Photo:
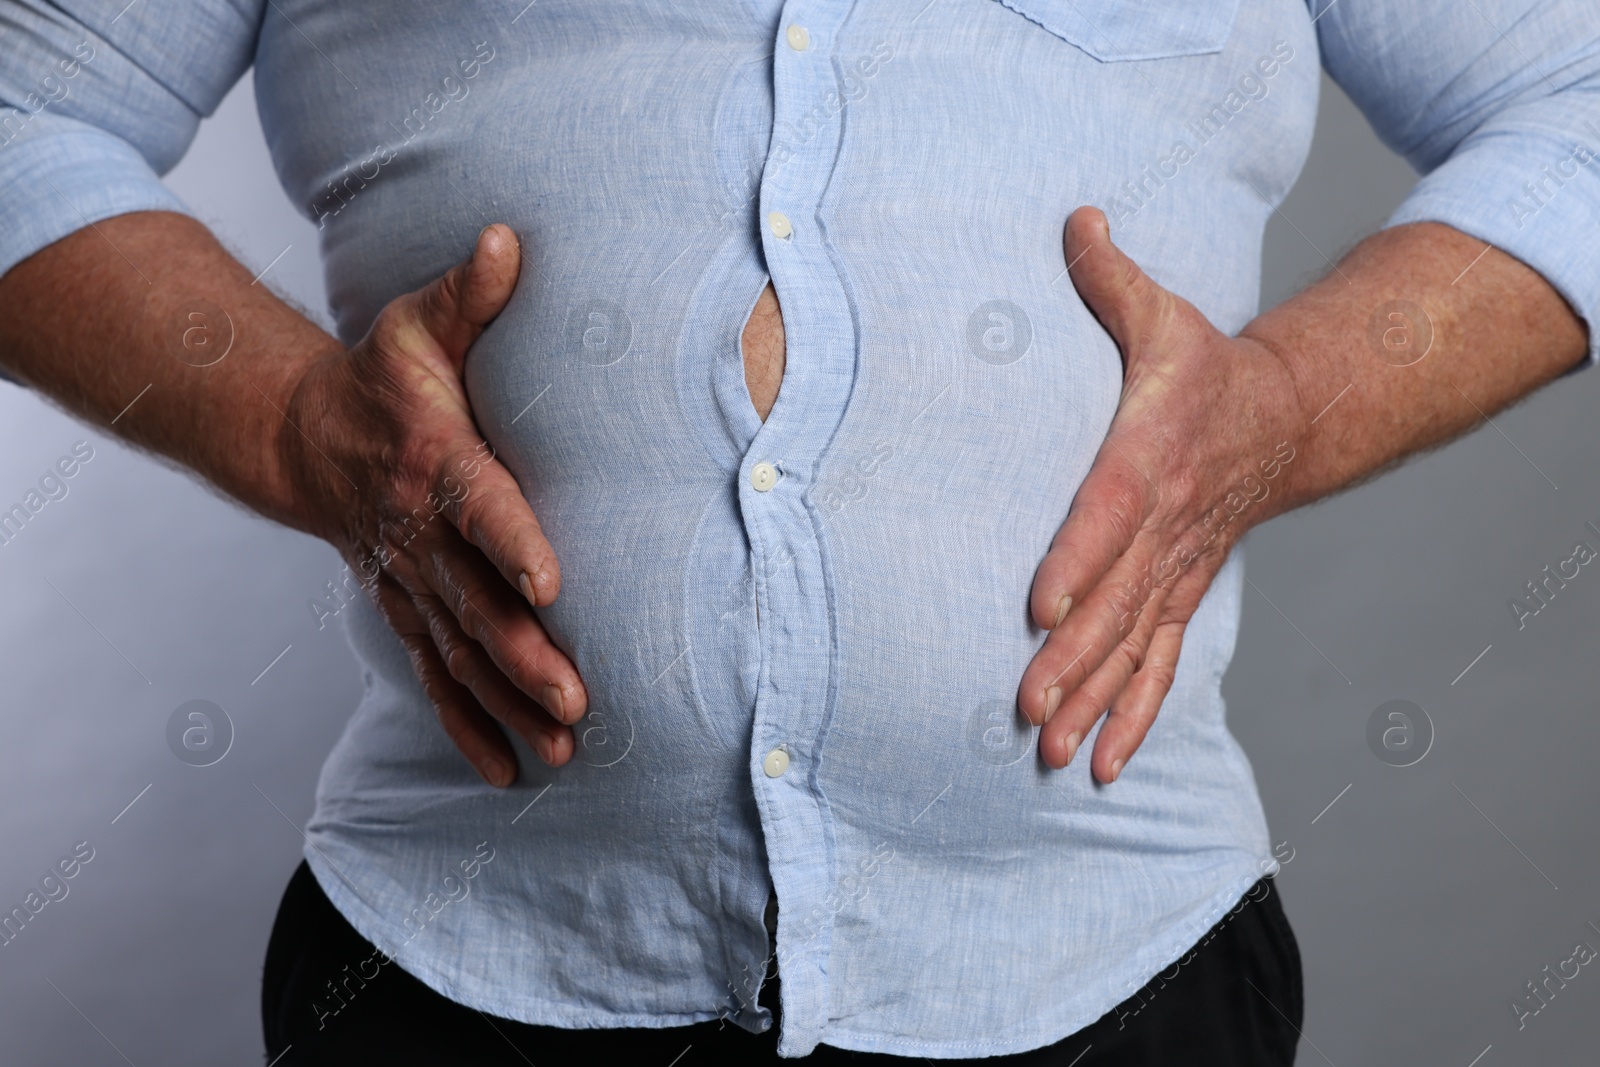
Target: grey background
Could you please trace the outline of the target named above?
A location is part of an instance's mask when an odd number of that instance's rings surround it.
[[[1593,462],[1598,374],[1565,379],[1452,446],[1358,490],[1276,521],[1250,534],[1243,632],[1225,685],[1233,727],[1253,760],[1275,839],[1287,861],[1278,884],[1304,953],[1308,1007],[1300,1063],[1573,1064],[1592,1057],[1600,977],[1585,969],[1519,1032],[1507,1002],[1581,940],[1600,946],[1595,845],[1595,625],[1600,579],[1589,567],[1520,633],[1506,603],[1543,565],[1567,558],[1587,519],[1600,524],[1600,467]],[[30,394],[0,383],[0,502],[9,507],[78,439],[92,442],[97,455],[0,556],[0,912],[15,906],[56,859],[87,840],[96,856],[0,956],[0,1063],[178,1065],[260,1062],[259,966],[277,901],[298,856],[318,767],[359,696],[358,672],[337,628],[319,631],[306,603],[340,568],[331,548],[243,513],[182,475],[82,427]],[[274,180],[246,78],[226,101],[169,182],[255,270],[277,260],[264,280],[326,319],[313,227],[294,212]],[[1282,299],[1382,221],[1415,180],[1326,80],[1315,146],[1300,183],[1268,230],[1263,300]],[[196,697],[220,703],[237,729],[233,749],[214,767],[192,768],[167,751],[164,729],[174,707]],[[1421,704],[1438,734],[1425,760],[1405,769],[1379,762],[1364,740],[1368,715],[1394,697]]]

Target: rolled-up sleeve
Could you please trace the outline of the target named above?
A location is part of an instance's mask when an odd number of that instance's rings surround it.
[[[1540,273],[1588,324],[1590,348],[1586,366],[1600,360],[1600,143],[1600,6],[1593,0],[1334,0],[1310,0],[1325,69],[1365,114],[1384,143],[1409,161],[1423,177],[1387,222],[1391,225],[1422,221],[1443,222],[1511,254]]]
[[[105,218],[137,210],[186,211],[185,205],[158,180],[187,151],[202,117],[209,115],[252,62],[264,0],[137,0],[129,5],[125,0],[0,0],[0,190],[0,274],[67,234]]]

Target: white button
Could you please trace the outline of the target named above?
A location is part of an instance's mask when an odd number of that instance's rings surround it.
[[[791,223],[787,216],[780,212],[771,212],[768,216],[769,227],[776,237],[783,239],[790,237],[793,231]]]
[[[791,25],[786,29],[786,39],[791,48],[798,52],[805,51],[809,45],[809,34],[805,26]]]
[[[783,748],[775,748],[766,755],[763,762],[763,769],[768,778],[776,778],[782,776],[788,768],[790,761],[789,756]]]
[[[759,492],[768,492],[773,488],[778,479],[778,473],[775,467],[770,463],[762,462],[754,465],[751,470],[751,483],[754,489]]]

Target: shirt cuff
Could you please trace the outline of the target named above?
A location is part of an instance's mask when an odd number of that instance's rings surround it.
[[[36,129],[23,131],[12,141],[0,144],[0,188],[7,191],[0,199],[0,276],[39,250],[77,230],[111,216],[142,210],[162,210],[191,214],[179,198],[162,184],[158,176],[134,147],[112,133],[59,116],[39,115],[31,120]],[[19,112],[0,110],[0,115],[15,115]]]
[[[1541,121],[1535,129],[1524,121],[1515,128],[1482,129],[1467,139],[1448,160],[1423,178],[1388,220],[1388,226],[1425,221],[1442,222],[1507,252],[1541,274],[1588,324],[1589,353],[1573,370],[1600,362],[1600,245],[1585,236],[1600,233],[1600,109],[1589,107],[1595,114],[1581,118],[1568,110],[1560,133],[1555,122]]]

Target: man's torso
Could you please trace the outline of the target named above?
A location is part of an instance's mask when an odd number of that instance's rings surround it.
[[[1295,177],[1308,145],[1319,72],[1305,9],[1287,0],[1215,5],[1160,4],[1129,22],[1110,1],[599,5],[561,1],[474,6],[448,18],[420,2],[371,9],[292,0],[267,12],[256,74],[264,122],[284,184],[323,225],[331,298],[347,341],[386,303],[459,259],[483,224],[508,221],[522,237],[526,260],[514,299],[469,355],[466,380],[481,430],[522,484],[563,564],[563,593],[540,619],[578,665],[591,695],[574,764],[555,772],[522,750],[523,779],[508,793],[485,789],[439,731],[392,634],[360,603],[347,616],[369,680],[366,697],[324,773],[308,859],[347,918],[436,989],[500,1015],[556,1025],[670,1025],[727,1012],[749,1026],[767,943],[761,912],[776,886],[787,1048],[816,1041],[918,1055],[1027,1047],[1089,1022],[1191,943],[1259,874],[1266,836],[1246,759],[1225,729],[1219,685],[1237,627],[1239,561],[1228,564],[1191,626],[1177,683],[1149,740],[1114,787],[1040,766],[1013,706],[1018,679],[1043,635],[1027,621],[1027,588],[1117,408],[1121,361],[1064,276],[1060,228],[1080,202],[1103,206],[1125,251],[1229,330],[1253,315],[1263,222]],[[434,883],[484,840],[496,849],[467,902],[431,909]]]

